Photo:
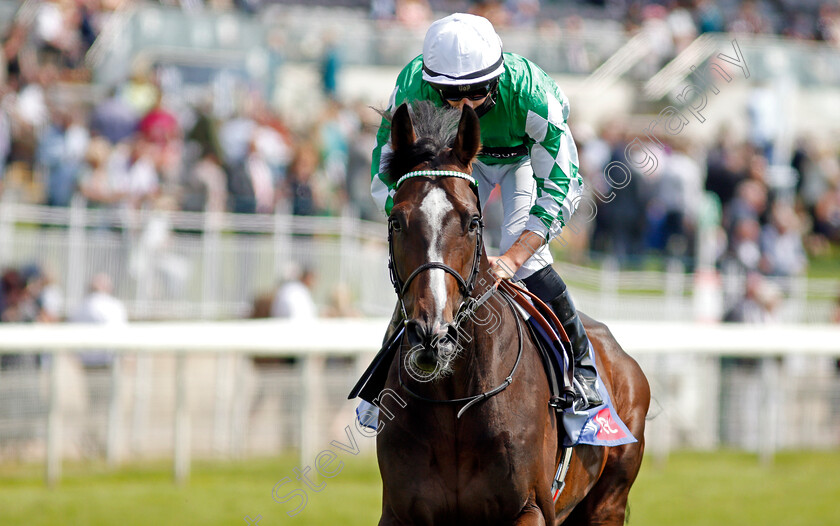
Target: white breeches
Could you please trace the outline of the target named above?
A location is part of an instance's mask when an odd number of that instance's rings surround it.
[[[500,250],[501,255],[505,253],[519,237],[524,230],[530,214],[530,209],[534,205],[537,194],[530,158],[526,158],[518,163],[491,166],[478,161],[474,161],[472,174],[478,182],[479,198],[482,205],[487,202],[490,194],[497,184],[500,185],[503,214]],[[523,279],[553,262],[552,256],[547,243],[522,265],[515,275],[515,279]]]

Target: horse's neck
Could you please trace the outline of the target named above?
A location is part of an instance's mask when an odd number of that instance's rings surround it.
[[[485,382],[498,382],[509,374],[515,355],[515,348],[517,335],[515,315],[498,290],[473,314],[465,331],[471,338],[462,353],[463,361],[455,369],[454,380],[468,386],[472,381]]]

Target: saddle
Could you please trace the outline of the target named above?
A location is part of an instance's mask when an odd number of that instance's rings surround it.
[[[556,411],[563,411],[571,407],[575,399],[575,393],[573,385],[574,359],[570,341],[561,323],[551,308],[530,291],[510,281],[502,281],[499,286],[500,290],[529,315],[527,325],[542,359],[551,392],[549,403]]]

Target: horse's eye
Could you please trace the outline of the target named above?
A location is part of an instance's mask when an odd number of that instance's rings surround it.
[[[395,218],[390,218],[389,221],[389,227],[395,232],[401,232],[402,228],[401,224],[399,220]]]
[[[473,233],[477,231],[480,225],[480,218],[476,217],[474,217],[471,221],[469,227],[469,233]]]

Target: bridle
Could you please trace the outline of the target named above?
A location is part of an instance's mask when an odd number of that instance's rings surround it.
[[[395,264],[392,221],[388,222],[389,267],[390,279],[397,295],[404,323],[408,324],[408,316],[405,308],[404,297],[411,283],[420,273],[432,269],[441,269],[455,278],[463,298],[449,331],[454,331],[457,344],[457,335],[461,333],[460,325],[494,294],[499,284],[499,280],[478,299],[472,296],[478,276],[483,242],[483,220],[479,217],[472,267],[469,276],[465,279],[456,270],[442,262],[426,262],[414,269],[404,281],[399,276]],[[402,364],[397,367],[399,384],[411,396],[422,401],[432,403],[466,403],[457,414],[458,419],[470,407],[502,391],[512,383],[514,374],[521,360],[523,349],[523,338],[521,321],[510,299],[503,295],[506,302],[513,311],[517,323],[518,343],[518,354],[512,370],[503,383],[496,387],[480,394],[462,398],[441,400],[428,398],[414,392],[402,381]],[[400,178],[394,188],[395,191],[405,180],[415,177],[456,177],[469,181],[476,192],[477,183],[473,177],[466,173],[449,170],[420,170],[407,173]],[[481,210],[479,202],[479,214]]]
[[[462,303],[455,317],[456,325],[463,312],[471,307],[473,302],[472,293],[475,287],[479,271],[481,253],[483,245],[483,220],[479,218],[475,245],[473,253],[473,264],[469,275],[466,280],[456,270],[442,262],[425,262],[412,271],[403,282],[397,271],[395,263],[393,235],[393,223],[388,221],[389,271],[391,281],[397,295],[402,315],[404,320],[408,319],[404,301],[404,297],[411,283],[420,273],[432,269],[439,269],[443,270],[455,278],[463,298]],[[461,172],[449,170],[421,170],[407,173],[398,180],[395,190],[407,179],[415,177],[455,177],[467,180],[475,187],[476,183],[474,177]],[[467,316],[472,312],[466,312]]]

